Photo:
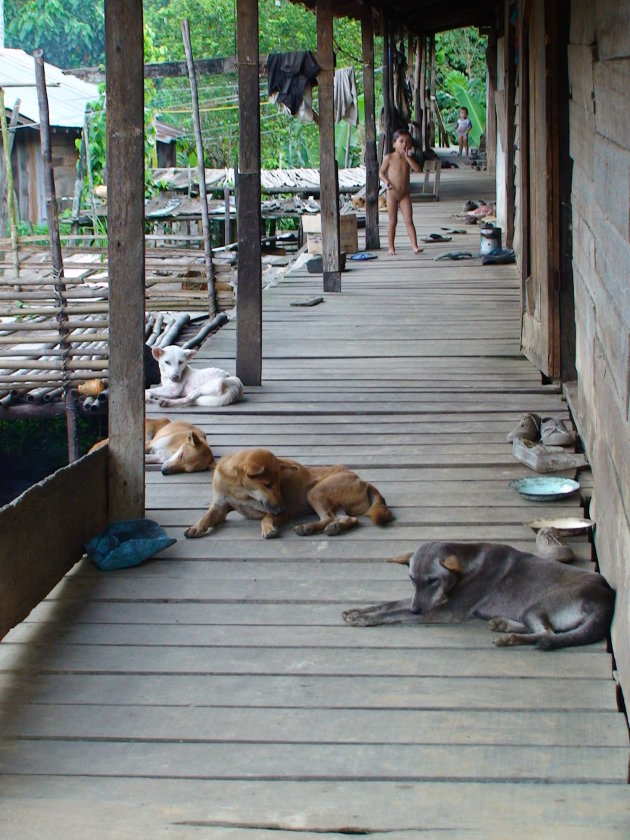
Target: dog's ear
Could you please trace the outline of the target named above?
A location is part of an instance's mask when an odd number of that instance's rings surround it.
[[[152,355],[157,361],[161,358],[164,353],[163,349],[159,347],[153,347],[152,350]]]
[[[294,463],[289,463],[283,462],[280,467],[282,471],[297,471],[298,469],[298,465]]]
[[[463,571],[460,563],[456,555],[452,554],[444,559],[440,559],[440,563],[443,567],[452,572],[459,574]]]
[[[193,349],[184,349],[184,354],[189,361],[195,355],[196,351]]]
[[[257,476],[261,474],[265,471],[265,466],[259,463],[255,462],[248,462],[245,467],[244,470],[247,476],[251,478]]]
[[[188,432],[187,438],[187,442],[193,446],[200,446],[200,441],[197,433],[192,430]]]
[[[394,558],[389,558],[385,560],[385,562],[398,564],[410,566],[410,559],[413,553],[412,551],[408,553],[404,554]]]

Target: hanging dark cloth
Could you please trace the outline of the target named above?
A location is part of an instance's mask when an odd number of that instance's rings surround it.
[[[268,55],[266,64],[268,75],[268,92],[271,99],[281,105],[285,105],[293,115],[297,114],[304,97],[306,84],[317,85],[317,74],[320,69],[311,51],[299,51],[285,53],[275,53]]]

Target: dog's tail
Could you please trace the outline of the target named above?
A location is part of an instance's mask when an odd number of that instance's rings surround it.
[[[242,398],[243,392],[243,385],[241,381],[238,377],[228,376],[223,379],[221,383],[221,393],[216,395],[203,395],[196,398],[199,405],[212,406],[224,406],[229,405],[238,401]]]
[[[375,524],[381,526],[386,524],[395,518],[391,510],[388,508],[385,500],[378,490],[372,484],[367,484],[366,487],[369,500],[371,504],[369,508],[366,512],[367,514]]]

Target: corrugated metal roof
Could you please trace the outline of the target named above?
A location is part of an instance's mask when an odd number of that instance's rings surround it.
[[[51,127],[82,129],[86,105],[97,100],[99,95],[98,86],[84,81],[51,64],[44,62],[49,108],[49,119]],[[34,58],[20,49],[0,49],[0,87],[4,87],[5,107],[11,111],[17,99],[21,100],[19,111],[21,117],[34,123],[39,123],[39,107],[35,79]],[[183,133],[179,130],[162,122],[156,121],[157,139],[161,142],[170,143]]]
[[[83,124],[85,108],[88,103],[98,99],[98,86],[85,82],[71,75],[64,74],[60,68],[45,62],[45,73],[49,106],[49,118],[51,127],[64,127],[81,128]],[[35,79],[34,58],[20,49],[0,49],[0,87],[5,88],[5,106],[10,110],[18,97],[21,101],[19,115],[36,123],[39,123],[39,108]]]

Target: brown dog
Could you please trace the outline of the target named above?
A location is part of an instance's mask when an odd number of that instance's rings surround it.
[[[167,418],[145,419],[145,463],[160,464],[162,474],[167,475],[185,472],[205,471],[213,468],[215,464],[214,456],[203,431],[192,424],[184,421],[171,421]]]
[[[257,449],[240,451],[220,460],[214,472],[212,504],[198,522],[186,530],[185,536],[189,538],[201,537],[211,528],[224,521],[229,511],[236,510],[249,519],[260,519],[263,538],[277,537],[280,527],[289,517],[314,511],[319,517],[319,521],[295,525],[294,532],[299,535],[308,535],[323,532],[328,536],[334,536],[357,525],[357,517],[366,513],[376,525],[384,525],[394,518],[383,497],[375,487],[359,478],[355,473],[340,465],[317,467],[302,465],[293,460],[278,458],[269,450]]]

